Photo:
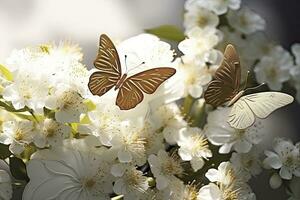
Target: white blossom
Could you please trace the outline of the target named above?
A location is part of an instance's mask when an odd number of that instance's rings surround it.
[[[295,58],[295,63],[294,68],[293,66],[290,70],[291,77],[292,75],[293,84],[297,91],[296,97],[299,103],[300,99],[300,80],[299,82],[300,78],[300,44],[296,43],[292,45],[291,49],[293,54]]]
[[[177,176],[181,176],[183,173],[183,169],[181,165],[180,161],[175,155],[169,156],[168,153],[163,150],[160,150],[157,155],[150,155],[148,159],[148,161],[150,165],[151,170],[153,174],[156,179],[156,188],[159,190],[163,190],[167,188],[172,182],[172,179],[175,178],[175,174]]]
[[[282,84],[290,79],[289,69],[293,67],[293,60],[290,54],[280,46],[275,46],[272,51],[269,55],[262,57],[262,58],[259,63],[255,66],[254,70],[256,77],[256,78],[259,83],[267,83],[270,89],[273,90],[281,90],[282,88]]]
[[[261,130],[262,128],[262,124],[261,120],[256,120],[256,122],[250,127],[242,130],[233,128],[229,125],[227,121],[229,112],[230,112],[231,108],[220,108],[213,111],[208,114],[207,123],[205,129],[205,133],[209,141],[214,145],[221,146],[219,150],[220,153],[229,153],[232,148],[236,151],[240,153],[245,153],[249,152],[254,144],[258,144],[262,139],[264,135]]]
[[[264,160],[264,164],[267,168],[280,169],[279,172],[280,177],[287,180],[291,180],[293,176],[294,175],[298,177],[300,176],[300,151],[299,146],[295,146],[291,141],[282,139],[277,137],[274,141],[273,146],[274,151],[265,151],[265,155],[268,157]]]
[[[185,5],[186,9],[190,9],[193,6],[198,5],[213,11],[214,12],[218,15],[220,15],[224,14],[228,11],[228,7],[229,8],[233,10],[236,10],[240,8],[241,0],[212,0],[208,1],[204,0],[188,0]]]
[[[37,140],[39,140],[40,146],[44,147],[48,145],[53,146],[58,146],[62,145],[64,139],[70,136],[71,130],[71,128],[70,127],[56,121],[52,119],[47,118],[43,121],[42,121],[37,130],[39,132]]]
[[[250,34],[255,32],[264,30],[265,26],[265,22],[263,18],[261,17],[256,13],[247,7],[244,7],[237,11],[230,11],[227,16],[228,21],[231,26],[237,30],[245,34]]]
[[[207,85],[212,79],[212,75],[214,71],[209,68],[205,63],[198,63],[194,61],[189,61],[191,62],[186,62],[179,64],[178,69],[178,73],[180,73],[183,80],[182,81],[184,84],[184,96],[190,95],[195,98],[200,98],[203,92],[203,87]]]
[[[68,122],[79,122],[81,114],[86,112],[87,108],[85,104],[84,103],[84,99],[80,94],[76,88],[72,88],[71,86],[62,84],[63,85],[59,85],[57,89],[53,92],[51,96],[47,98],[45,106],[50,109],[55,111],[55,119],[59,122],[65,123]]]
[[[100,155],[86,152],[81,152],[77,150],[57,149],[54,151],[46,151],[42,158],[37,155],[27,164],[27,171],[30,181],[26,186],[24,191],[23,198],[24,200],[47,199],[70,199],[74,200],[89,199],[110,199],[109,195],[112,191],[112,182],[113,180],[110,174],[109,164],[99,158]]]
[[[220,40],[220,36],[218,31],[214,28],[208,27],[202,29],[198,27],[194,27],[187,32],[187,38],[179,43],[178,47],[180,51],[184,54],[184,62],[189,62],[196,58],[196,59],[200,60],[196,62],[206,62],[210,56],[211,53],[215,53],[211,50],[217,45]]]
[[[210,27],[215,28],[219,23],[219,19],[217,15],[210,11],[206,9],[199,5],[194,5],[196,6],[193,6],[185,12],[184,17],[184,26],[186,30],[189,30],[194,27],[198,27],[203,28]]]
[[[26,146],[27,145],[35,141],[37,133],[34,129],[34,123],[31,121],[24,120],[20,121],[13,120],[15,121],[7,121],[3,123],[3,133],[0,133],[0,142],[4,144],[9,145],[10,144],[9,148],[11,152],[18,155],[23,152]]]
[[[262,170],[261,165],[260,156],[260,152],[257,148],[253,148],[247,153],[233,153],[230,159],[231,164],[232,163],[234,170],[239,172],[240,175],[245,181],[250,180],[251,176],[256,176],[261,173]]]
[[[182,160],[186,161],[190,161],[191,163],[192,168],[196,171],[202,168],[204,164],[204,160],[202,159],[207,159],[211,157],[212,157],[212,153],[209,148],[207,140],[202,132],[202,130],[198,128],[183,128],[180,133],[178,144],[180,148],[179,147],[178,153]]]
[[[146,193],[149,186],[148,187],[147,177],[142,175],[144,174],[143,173],[135,168],[135,167],[128,165],[116,164],[111,167],[111,172],[117,179],[114,184],[113,189],[116,194],[123,195],[125,200],[131,200],[140,199],[140,197]]]
[[[3,98],[7,101],[11,102],[15,109],[21,109],[26,106],[30,108],[39,113],[42,113],[43,109],[45,105],[45,100],[48,96],[49,88],[48,77],[35,75],[31,73],[27,73],[23,71],[19,71],[15,73],[14,81],[10,84],[5,87],[3,93]]]
[[[152,121],[155,126],[154,128],[161,133],[162,133],[167,143],[172,144],[170,145],[176,144],[179,138],[180,129],[187,126],[187,122],[184,120],[179,108],[177,104],[173,103],[171,104],[164,105],[154,110],[154,111],[151,116]]]
[[[234,171],[232,164],[229,162],[222,162],[218,167],[218,169],[209,169],[205,176],[212,182],[214,182],[202,187],[199,192],[198,199],[202,200],[202,199],[206,200],[221,199],[219,200],[226,199],[236,199],[255,200],[256,198],[254,193],[252,192],[250,187],[244,182],[242,180],[238,173]]]

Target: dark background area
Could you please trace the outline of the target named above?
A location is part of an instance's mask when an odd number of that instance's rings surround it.
[[[267,33],[271,38],[271,39],[276,41],[280,44],[286,49],[290,50],[291,45],[295,43],[300,43],[300,0],[285,0],[287,1],[279,0],[244,0],[243,3],[247,5],[253,9],[261,15],[266,21],[267,26],[266,29]],[[282,200],[288,198],[282,186],[280,190],[273,190],[268,186],[268,182],[270,174],[266,172],[251,180],[251,185],[257,196],[257,200],[265,199]],[[288,138],[291,138],[294,142],[298,142],[300,139],[300,107],[299,103],[295,101],[293,104],[281,110],[279,114],[286,119],[288,119],[289,123],[296,131],[291,135],[289,134]],[[285,131],[280,134],[281,137],[285,137],[286,133]]]

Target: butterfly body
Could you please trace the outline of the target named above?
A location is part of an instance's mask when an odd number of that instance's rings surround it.
[[[126,78],[127,78],[127,74],[126,73],[122,75],[122,76],[118,81],[115,86],[114,90],[118,90],[123,84]]]
[[[241,92],[237,92],[239,93],[235,95],[229,102],[227,106],[230,107],[231,106],[242,97],[245,92],[244,90],[239,91]]]
[[[103,34],[100,38],[98,54],[94,63],[95,68],[99,70],[95,72],[90,76],[88,86],[90,91],[94,95],[102,96],[112,88],[114,87],[114,90],[119,90],[117,95],[116,104],[122,110],[128,110],[133,108],[137,106],[144,98],[143,93],[149,94],[153,94],[161,84],[175,74],[176,72],[175,68],[166,67],[162,67],[149,69],[138,73],[128,77],[127,73],[122,75],[121,65],[118,53],[114,45],[107,35]]]
[[[231,106],[231,110],[229,114],[227,122],[234,128],[239,129],[244,129],[252,125],[255,121],[255,117],[263,119],[267,117],[274,111],[279,108],[289,104],[293,102],[294,98],[287,94],[279,92],[261,92],[243,96],[246,90],[239,90],[240,81],[241,77],[241,72],[239,58],[234,46],[229,44],[226,48],[224,53],[224,57],[223,61],[220,66],[216,71],[214,79],[210,82],[204,94],[205,101],[215,107],[220,106],[228,102],[227,107]]]

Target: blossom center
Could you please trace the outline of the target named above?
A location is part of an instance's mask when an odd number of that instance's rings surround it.
[[[169,175],[181,175],[183,173],[183,169],[181,165],[180,164],[179,160],[175,159],[171,157],[170,158],[166,158],[168,159],[164,162],[163,169],[162,171],[166,174]]]
[[[17,129],[15,133],[15,137],[14,135],[15,140],[19,141],[24,139],[24,134],[22,130],[18,129]]]
[[[199,16],[198,20],[197,21],[198,26],[200,27],[204,27],[208,24],[208,20],[207,17],[203,16]]]
[[[268,69],[268,71],[267,75],[269,78],[274,80],[274,78],[275,80],[278,75],[276,68],[277,67],[270,67],[272,68]]]
[[[97,182],[93,179],[89,179],[85,180],[83,184],[85,188],[91,189],[96,183]]]
[[[79,102],[80,96],[76,92],[72,91],[66,91],[68,92],[64,92],[61,98],[61,103],[59,108],[57,109],[62,110],[68,110],[73,108],[77,106],[75,105],[78,105],[80,101]]]

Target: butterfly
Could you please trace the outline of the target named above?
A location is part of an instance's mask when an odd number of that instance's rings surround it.
[[[122,110],[127,110],[131,109],[135,107],[140,103],[141,103],[144,97],[143,93],[149,94],[153,94],[161,84],[175,74],[176,72],[175,68],[164,67],[154,68],[140,72],[127,78],[127,73],[122,74],[120,59],[116,48],[113,43],[107,35],[103,34],[100,37],[99,45],[98,54],[94,62],[95,68],[99,70],[95,72],[90,76],[88,86],[90,91],[94,95],[102,96],[112,88],[115,87],[114,89],[117,90],[119,89],[116,100],[116,105]]]
[[[215,75],[213,79],[208,85],[207,89],[204,94],[204,98],[207,103],[215,107],[222,105],[227,102],[228,102],[227,106],[233,106],[229,114],[227,122],[229,123],[231,127],[238,129],[244,129],[251,126],[255,121],[255,116],[262,119],[268,116],[274,111],[279,108],[287,105],[293,102],[294,98],[287,94],[279,92],[261,92],[243,96],[246,90],[239,90],[240,85],[241,73],[240,61],[237,53],[233,45],[229,44],[226,48],[224,53],[224,57],[220,67],[216,70]]]

